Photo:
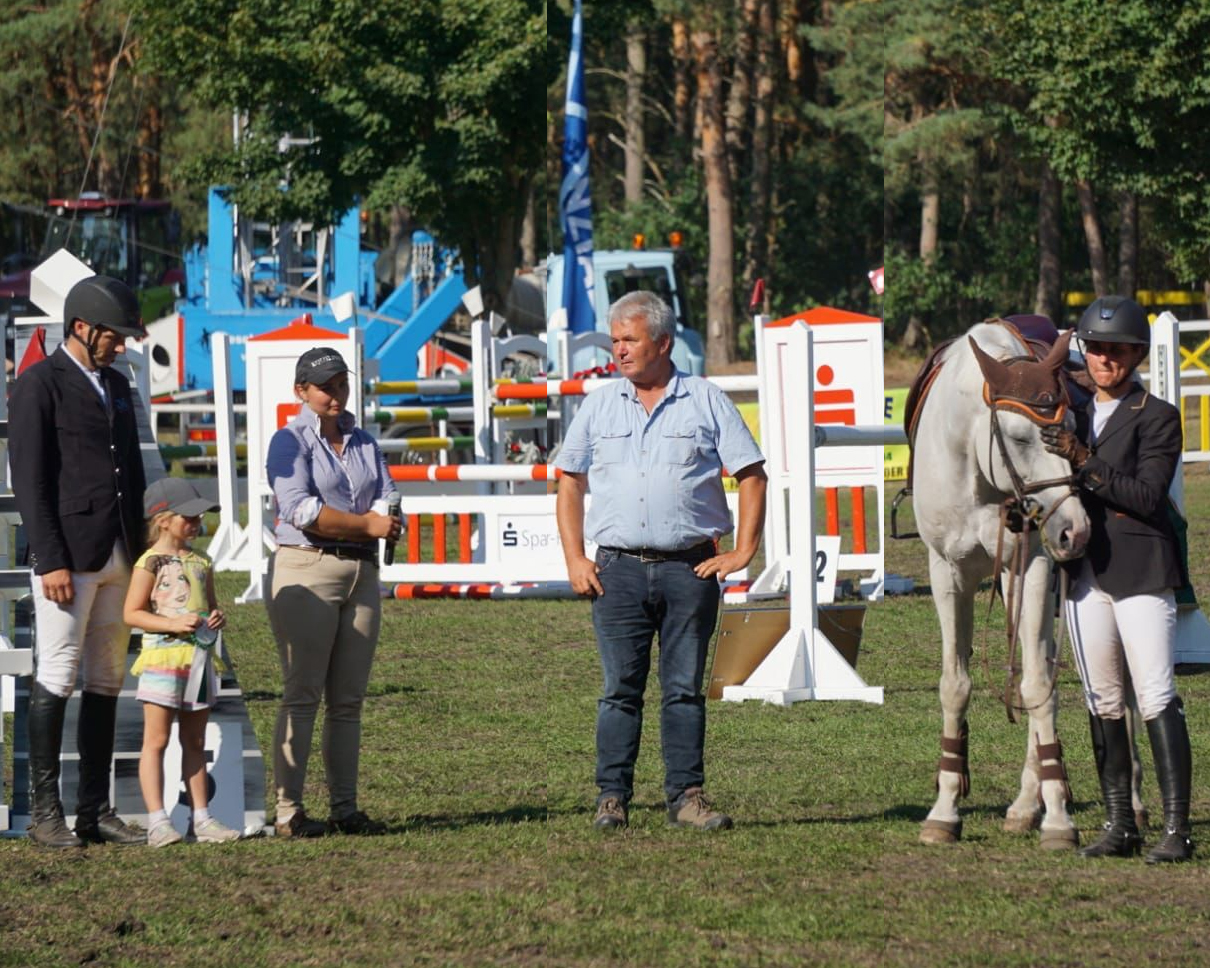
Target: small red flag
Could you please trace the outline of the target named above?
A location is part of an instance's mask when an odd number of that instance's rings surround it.
[[[19,364],[17,372],[18,377],[30,366],[47,358],[46,345],[46,332],[44,326],[39,326],[35,329]]]

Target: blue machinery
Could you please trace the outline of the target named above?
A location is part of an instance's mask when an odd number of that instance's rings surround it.
[[[352,208],[330,232],[254,226],[238,220],[232,205],[213,187],[209,194],[209,243],[195,245],[185,253],[187,295],[177,304],[182,321],[183,389],[213,389],[210,335],[221,331],[239,339],[280,328],[304,312],[311,312],[319,326],[345,331],[354,321],[364,327],[366,359],[377,361],[379,372],[395,381],[417,378],[417,354],[457,308],[466,289],[456,255],[441,249],[427,232],[413,233],[413,269],[407,280],[375,307],[374,253],[361,250],[359,211]],[[337,321],[327,300],[350,292],[354,295],[358,318]],[[245,374],[242,352],[232,360],[234,388],[244,389]]]

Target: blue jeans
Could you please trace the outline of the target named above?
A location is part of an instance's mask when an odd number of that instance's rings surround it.
[[[639,751],[644,697],[654,636],[659,635],[659,678],[661,686],[661,735],[665,772],[665,794],[670,802],[688,788],[704,785],[705,698],[701,688],[708,647],[715,625],[720,592],[717,580],[697,578],[692,566],[709,556],[708,550],[695,561],[646,562],[615,551],[598,550],[596,561],[604,594],[594,599],[592,611],[604,679],[602,695],[598,703],[596,781],[602,796],[615,796],[628,803],[633,793],[634,766]]]

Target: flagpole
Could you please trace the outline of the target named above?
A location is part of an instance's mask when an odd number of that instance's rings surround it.
[[[574,335],[595,330],[592,214],[590,189],[587,114],[583,64],[583,28],[581,0],[575,0],[565,105],[565,126],[562,156],[562,178],[559,196],[560,222],[564,237],[564,254],[562,299],[568,328]]]

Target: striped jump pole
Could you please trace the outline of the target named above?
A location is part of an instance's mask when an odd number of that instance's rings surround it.
[[[439,437],[413,437],[380,439],[378,443],[381,450],[385,453],[425,453],[446,451],[461,448],[469,448],[474,446],[474,437],[469,436]]]
[[[473,421],[473,407],[443,407],[435,406],[433,407],[391,407],[368,409],[365,416],[366,421],[384,425],[411,423],[415,424],[432,423],[443,421]]]
[[[435,583],[404,582],[383,585],[383,597],[399,600],[467,599],[478,600],[514,600],[518,599],[561,600],[581,598],[572,588],[569,582],[525,582]],[[746,591],[751,582],[725,582],[722,586],[724,601],[729,593]]]
[[[832,425],[817,425],[814,429],[815,446],[863,446],[874,445],[885,446],[907,443],[906,433],[900,425],[873,426]],[[852,524],[852,547],[854,555],[866,554],[868,549],[866,527],[865,490],[859,486],[849,489]],[[824,488],[825,512],[825,535],[840,535],[839,487]]]
[[[217,458],[219,454],[217,443],[200,442],[187,444],[173,445],[159,445],[159,452],[162,459],[168,462],[194,458]],[[247,455],[247,445],[241,442],[235,445],[236,458],[245,459]]]
[[[552,397],[569,396],[580,396],[616,383],[611,379],[571,379],[558,381],[538,381],[530,383],[520,382],[502,382],[495,385],[493,389],[496,399],[503,401],[508,400],[544,400]]]
[[[495,404],[491,410],[492,416],[498,419],[516,419],[545,417],[547,413],[547,403],[513,404]]]
[[[493,389],[497,400],[536,400],[554,397],[582,396],[616,383],[616,378],[589,378],[530,382],[520,381],[498,381]],[[756,392],[759,388],[758,376],[738,374],[707,377],[708,381],[726,392]]]
[[[567,582],[485,583],[413,583],[407,582],[384,587],[384,596],[400,600],[451,599],[504,600],[513,599],[542,599],[551,600],[574,599],[579,597]]]
[[[527,465],[517,464],[490,465],[486,464],[444,465],[435,464],[418,465],[401,464],[389,466],[392,479],[401,482],[433,482],[466,481],[489,483],[533,481],[555,481],[562,475],[554,465],[546,464]]]
[[[368,382],[365,386],[366,393],[370,395],[408,394],[417,395],[458,395],[472,393],[474,380],[468,377],[466,378],[434,378],[398,381],[374,380]]]

